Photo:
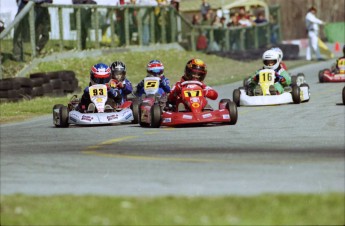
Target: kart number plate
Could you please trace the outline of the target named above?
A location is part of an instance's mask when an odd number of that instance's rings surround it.
[[[187,97],[193,97],[202,96],[202,91],[200,90],[191,90],[187,91],[184,91],[184,96]]]

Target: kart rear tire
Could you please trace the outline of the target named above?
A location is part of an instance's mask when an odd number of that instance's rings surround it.
[[[324,70],[320,70],[319,73],[318,78],[319,76],[319,82],[322,83],[324,82],[323,76],[324,72]]]
[[[132,111],[133,115],[133,119],[134,118],[131,123],[134,124],[138,124],[139,120],[139,101],[137,99],[133,99],[132,102],[131,107],[130,107]]]
[[[228,102],[227,107],[228,111],[229,109],[230,115],[230,120],[231,120],[229,124],[231,125],[235,125],[237,123],[238,115],[237,107],[236,103],[232,102]]]
[[[342,91],[342,100],[344,105],[345,105],[345,85]]]
[[[159,128],[161,123],[161,108],[159,104],[154,104],[151,108],[151,118],[150,127],[153,128]]]
[[[57,104],[53,106],[52,110],[53,112],[52,111],[53,115],[53,123],[55,126],[56,127],[60,127],[60,123],[59,125],[58,120],[60,117],[60,108],[64,106],[61,104]],[[54,110],[55,110],[58,109],[58,113],[55,112]]]
[[[235,89],[233,92],[233,101],[236,105],[238,108],[240,105],[240,97],[241,93],[240,89]]]
[[[300,92],[300,88],[296,85],[295,85],[293,86],[292,87],[292,91],[291,93],[293,101],[296,104],[300,104],[301,102]]]
[[[69,111],[67,107],[68,106],[63,106],[59,108],[60,123],[60,127],[65,128],[67,128],[69,125],[68,121],[69,115]]]

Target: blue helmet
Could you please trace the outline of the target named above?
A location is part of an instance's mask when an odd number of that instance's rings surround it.
[[[162,62],[158,60],[151,60],[147,65],[147,72],[148,74],[153,76],[156,77],[163,75],[164,70],[164,66]]]
[[[108,65],[107,65],[103,63],[98,63],[91,68],[90,75],[90,81],[92,85],[97,84],[105,84],[109,82],[111,77],[111,71]]]

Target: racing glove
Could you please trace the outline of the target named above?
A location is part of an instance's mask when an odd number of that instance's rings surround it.
[[[167,85],[166,81],[164,80],[160,80],[159,88],[160,87],[166,87]]]

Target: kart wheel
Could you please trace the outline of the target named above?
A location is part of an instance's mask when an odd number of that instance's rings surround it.
[[[300,92],[300,88],[296,85],[294,86],[292,86],[292,93],[291,91],[293,102],[296,104],[300,104],[301,102]]]
[[[138,121],[140,126],[143,127],[147,127],[148,125],[148,123],[144,122],[142,122],[142,111],[141,109],[145,106],[149,106],[149,104],[147,103],[142,103],[139,105],[138,114]]]
[[[239,89],[235,89],[233,92],[233,100],[235,104],[239,107],[240,105],[240,97],[241,93]]]
[[[345,105],[345,85],[342,91],[342,100],[344,105]]]
[[[154,104],[151,108],[151,121],[150,126],[153,128],[159,128],[161,123],[161,109],[159,105],[158,104]]]
[[[324,70],[320,70],[319,73],[318,77],[319,75],[319,82],[322,83],[324,82],[323,78]]]
[[[68,120],[69,116],[69,112],[67,106],[63,106],[59,108],[60,123],[60,127],[67,128],[69,125]]]
[[[237,122],[238,116],[237,105],[233,102],[228,102],[227,107],[228,111],[229,109],[230,115],[230,120],[231,120],[229,124],[231,125],[235,125]]]
[[[133,115],[134,119],[132,120],[132,124],[137,124],[139,121],[139,101],[137,99],[133,99],[132,101],[131,108]]]
[[[57,127],[61,127],[60,122],[60,108],[64,106],[61,104],[57,104],[55,105],[54,105],[52,110],[53,112],[53,124]]]

